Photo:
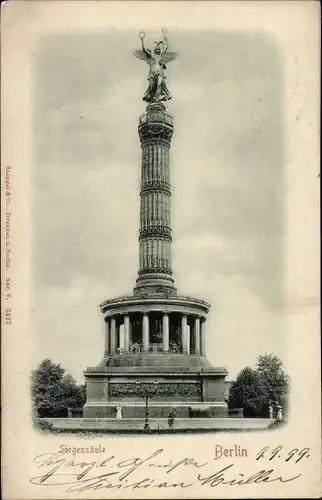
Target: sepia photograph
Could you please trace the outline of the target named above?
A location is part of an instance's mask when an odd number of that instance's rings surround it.
[[[186,33],[164,29],[154,32],[109,31],[99,34],[63,34],[44,37],[35,55],[35,88],[34,97],[35,157],[33,210],[34,230],[33,254],[37,263],[34,285],[34,318],[39,356],[44,358],[32,374],[33,412],[41,428],[116,431],[258,430],[272,428],[285,420],[289,382],[282,362],[287,334],[283,311],[283,286],[284,108],[283,51],[275,37],[259,32],[242,33],[200,32]]]
[[[2,112],[3,321],[4,427],[7,441],[3,454],[8,465],[6,499],[25,498],[103,498],[113,493],[119,498],[279,498],[319,491],[318,465],[321,455],[317,411],[320,407],[319,356],[318,221],[318,73],[318,10],[313,2],[214,2],[8,1],[3,7]]]

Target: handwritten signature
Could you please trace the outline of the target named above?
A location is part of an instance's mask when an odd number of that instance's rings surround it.
[[[280,476],[273,468],[259,470],[249,476],[238,472],[236,465],[232,463],[213,472],[210,462],[198,462],[194,457],[186,457],[178,461],[165,460],[164,449],[159,449],[144,457],[134,457],[120,461],[113,455],[98,461],[78,461],[66,459],[61,452],[41,454],[35,457],[33,461],[41,472],[41,474],[31,478],[29,482],[35,485],[51,487],[56,486],[65,486],[67,492],[82,492],[91,490],[114,489],[121,490],[125,489],[156,488],[188,488],[198,485],[202,487],[215,487],[220,485],[233,486],[276,482],[285,483],[293,481],[300,477],[301,473],[287,477]],[[177,477],[185,466],[191,468],[191,474],[189,473],[190,482],[184,481]],[[164,474],[163,480],[153,478],[154,469],[163,470]],[[138,471],[142,473],[141,478],[137,477]],[[192,472],[196,473],[194,478]]]

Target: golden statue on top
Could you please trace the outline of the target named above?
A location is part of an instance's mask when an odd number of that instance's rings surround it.
[[[156,41],[153,52],[145,47],[144,40],[145,36],[145,32],[140,32],[139,36],[141,40],[142,48],[141,50],[135,50],[134,53],[137,58],[148,63],[150,67],[150,69],[148,77],[149,85],[147,90],[142,99],[147,102],[153,102],[166,101],[172,98],[166,83],[166,78],[164,71],[166,68],[166,63],[173,61],[177,57],[177,53],[168,51],[168,42],[166,36],[167,30],[162,28],[163,38],[161,41]]]

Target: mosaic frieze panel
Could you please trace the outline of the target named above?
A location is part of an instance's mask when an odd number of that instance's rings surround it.
[[[197,383],[178,383],[140,384],[110,384],[109,389],[109,398],[132,397],[145,398],[147,392],[150,398],[176,398],[180,399],[199,398],[201,397],[201,385]]]

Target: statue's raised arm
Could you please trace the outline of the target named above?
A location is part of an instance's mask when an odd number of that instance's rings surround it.
[[[166,79],[164,72],[167,63],[173,60],[177,57],[177,53],[168,51],[168,40],[164,35],[163,40],[155,42],[155,47],[153,52],[149,49],[146,48],[144,43],[145,33],[141,32],[139,36],[141,40],[142,49],[134,51],[135,56],[139,59],[149,63],[150,69],[148,78],[149,82],[149,86],[143,98],[144,101],[150,102],[165,101],[171,99],[171,96],[166,84]],[[166,33],[166,29],[162,29],[163,35]]]
[[[138,35],[140,36],[142,49],[140,50],[136,50],[135,49],[134,54],[137,58],[146,62],[149,64],[152,57],[152,53],[150,49],[146,49],[144,42],[145,34],[146,33],[142,32]]]
[[[163,49],[162,52],[163,54],[167,52],[168,50],[169,45],[168,42],[167,38],[164,36],[162,41],[162,45]]]
[[[152,53],[150,49],[146,49],[144,42],[144,38],[142,36],[141,38],[142,50],[148,58],[151,58],[152,57]]]

